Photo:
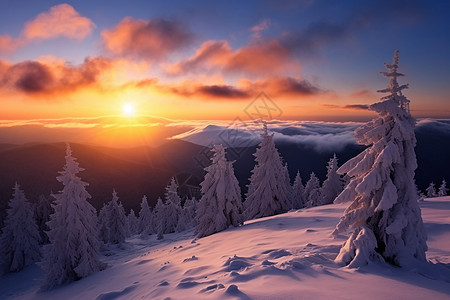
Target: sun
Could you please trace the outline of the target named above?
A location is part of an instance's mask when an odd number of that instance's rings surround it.
[[[123,106],[122,111],[123,109],[123,114],[126,116],[131,117],[135,115],[135,108],[133,104],[129,103],[125,103]]]

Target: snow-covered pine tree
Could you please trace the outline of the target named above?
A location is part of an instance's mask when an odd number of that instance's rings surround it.
[[[109,203],[104,203],[103,207],[100,210],[98,218],[99,238],[105,244],[109,242],[109,235],[110,237],[108,224],[110,217],[109,218],[110,213],[110,208]]]
[[[165,203],[165,207],[166,211],[165,213],[167,217],[165,221],[166,223],[164,233],[171,233],[175,232],[178,222],[179,217],[182,209],[181,206],[181,199],[178,193],[178,185],[173,177],[170,182],[166,187],[165,199],[166,199]]]
[[[50,230],[48,234],[50,240],[50,244],[44,246],[44,258],[41,264],[42,268],[46,273],[46,277],[43,288],[46,289],[72,281],[78,280],[102,269],[105,266],[99,260],[99,244],[97,226],[97,217],[95,208],[86,200],[91,197],[86,190],[87,183],[84,182],[76,175],[83,170],[72,155],[71,147],[67,144],[66,154],[65,159],[66,163],[57,180],[63,184],[63,189],[57,194],[53,195],[56,201],[54,206],[55,212],[51,215],[48,223]]]
[[[341,175],[337,174],[338,166],[338,160],[335,153],[334,156],[329,160],[327,168],[327,179],[323,182],[321,192],[321,197],[319,205],[331,204],[338,195],[342,192],[344,184],[342,178],[341,180]]]
[[[245,210],[244,214],[246,219],[251,219],[269,216],[285,212],[291,209],[293,205],[291,197],[292,193],[292,187],[287,182],[285,167],[273,141],[273,134],[268,134],[267,125],[264,121],[263,126],[262,140],[254,155],[256,163],[251,175],[245,202],[244,203]]]
[[[114,244],[122,244],[125,240],[127,236],[127,227],[126,218],[123,206],[119,202],[119,198],[115,190],[113,190],[112,195],[112,200],[108,204],[108,209],[109,207],[107,226],[109,230],[108,242]]]
[[[33,216],[32,205],[29,203],[19,185],[16,183],[13,190],[13,195],[9,203],[9,207],[7,210],[7,214],[0,238],[0,264],[2,271],[9,272],[16,272],[20,271],[25,267],[37,261],[41,258],[39,245],[40,239],[39,231]]]
[[[128,219],[128,223],[129,227],[130,235],[134,235],[138,234],[139,222],[138,218],[137,218],[133,209],[130,209],[130,211],[127,217]]]
[[[295,209],[299,209],[305,207],[304,189],[301,176],[300,177],[300,172],[298,171],[295,178],[293,186],[293,208]]]
[[[185,207],[181,209],[180,212],[177,225],[175,229],[176,232],[182,232],[190,228],[191,220],[187,211],[186,207]]]
[[[166,216],[164,220],[165,222],[164,233],[172,233],[176,231],[176,228],[178,223],[179,215],[181,211],[181,208],[175,204],[170,201],[168,201],[164,206],[165,213],[163,214]]]
[[[197,223],[196,213],[198,204],[198,202],[195,197],[191,198],[186,199],[184,206],[184,211],[187,216],[189,221],[188,226],[188,228],[195,227],[196,227]]]
[[[169,183],[166,187],[166,194],[165,192],[166,203],[171,202],[176,205],[176,206],[181,207],[181,199],[179,195],[178,194],[178,187],[179,187],[175,179],[175,178],[172,177]]]
[[[166,212],[165,205],[161,198],[158,198],[158,199],[153,211],[153,227],[155,232],[156,232],[158,240],[163,239],[163,236],[165,232],[166,224]]]
[[[147,198],[144,194],[140,206],[141,208],[139,212],[139,216],[138,233],[141,234],[141,237],[146,237],[150,235],[154,232],[155,232],[154,228],[155,228],[153,223],[154,215],[150,209]]]
[[[34,207],[34,217],[36,221],[41,239],[41,244],[48,244],[49,240],[46,231],[50,230],[49,229],[46,223],[50,220],[50,216],[53,212],[52,203],[50,198],[40,194],[38,201]]]
[[[310,177],[305,187],[304,192],[304,197],[306,201],[305,207],[311,207],[315,206],[320,205],[321,193],[320,182],[314,172],[311,172]]]
[[[205,177],[201,184],[202,197],[198,205],[197,215],[198,217],[198,223],[196,227],[196,233],[197,237],[203,237],[225,230],[231,225],[238,226],[243,223],[243,209],[241,197],[241,191],[232,166],[233,162],[228,161],[225,156],[225,148],[221,145],[214,145],[211,151],[214,153],[211,159],[211,165],[205,168],[206,172]]]
[[[291,183],[290,175],[289,174],[288,167],[287,163],[285,163],[282,170],[282,178],[284,179],[284,183],[283,186],[286,187],[286,192],[287,196],[286,205],[288,208],[288,210],[292,209],[294,206],[294,195]]]
[[[432,198],[437,196],[435,185],[433,182],[431,182],[426,190],[426,194],[427,198]]]
[[[446,187],[446,183],[445,179],[443,179],[440,187],[438,191],[438,197],[442,197],[447,196],[448,188]]]
[[[390,78],[389,87],[379,92],[390,92],[388,96],[382,98],[382,102],[371,105],[370,109],[378,113],[379,117],[360,127],[354,132],[357,143],[369,146],[364,151],[344,164],[338,171],[339,175],[346,173],[351,177],[351,181],[342,193],[336,198],[335,203],[351,201],[336,227],[334,235],[345,232],[349,229],[354,230],[341,249],[336,259],[336,263],[356,267],[366,264],[371,260],[380,259],[398,266],[406,266],[416,260],[425,261],[426,241],[426,237],[417,198],[414,180],[414,171],[417,165],[414,149],[416,142],[414,130],[415,122],[409,112],[409,102],[401,91],[408,86],[398,86],[397,77],[403,75],[397,72],[398,64],[398,52],[396,50],[392,65],[386,64],[388,71],[381,74]]]

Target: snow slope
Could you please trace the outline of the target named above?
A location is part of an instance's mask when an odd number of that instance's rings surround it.
[[[410,270],[401,269],[384,264],[373,264],[357,269],[339,268],[333,261],[346,237],[333,239],[330,234],[345,209],[345,204],[316,207],[246,222],[243,227],[235,228],[197,240],[192,240],[192,232],[165,235],[163,242],[156,241],[154,234],[147,241],[137,238],[129,239],[122,249],[112,247],[103,253],[110,267],[81,280],[48,292],[39,292],[39,278],[44,277],[42,272],[35,264],[19,273],[10,274],[0,278],[0,299],[215,299],[409,299],[450,299],[450,197],[428,199],[420,203],[427,232],[429,250],[426,257],[433,263],[422,265]]]

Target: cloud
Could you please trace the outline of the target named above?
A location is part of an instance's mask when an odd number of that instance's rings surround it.
[[[362,123],[349,123],[308,122],[292,121],[278,121],[268,121],[269,131],[274,133],[274,141],[277,143],[292,143],[310,147],[319,152],[340,151],[348,145],[355,144],[353,132]],[[173,137],[175,139],[181,139],[205,146],[210,146],[214,144],[223,144],[229,147],[237,147],[254,145],[260,142],[261,125],[254,122],[246,122],[242,121],[234,122],[214,122],[214,125],[206,121],[202,124],[193,124],[193,129]]]
[[[326,104],[322,104],[321,106],[327,108],[332,109],[336,109],[355,110],[367,110],[369,109],[369,105],[363,104],[356,104],[342,105]]]
[[[26,61],[15,64],[10,64],[0,60],[0,88],[13,90],[28,94],[42,94],[46,95],[58,92],[72,92],[80,88],[91,86],[99,82],[100,75],[112,69],[113,65],[113,61],[100,57],[88,57],[80,66],[74,66],[61,62]]]
[[[134,19],[130,17],[125,17],[113,30],[106,30],[102,31],[102,36],[105,49],[110,52],[116,55],[128,57],[148,59],[163,59],[170,53],[180,49],[190,44],[193,40],[193,35],[184,25],[177,21],[162,19],[155,19],[148,21]]]
[[[271,24],[271,22],[269,19],[265,19],[261,21],[261,22],[254,26],[250,29],[252,33],[252,39],[260,39],[262,36],[262,32],[268,29]]]
[[[173,75],[183,75],[187,73],[203,72],[218,69],[226,73],[242,73],[250,75],[263,76],[272,76],[275,74],[281,74],[293,69],[299,71],[300,67],[298,62],[294,61],[287,50],[275,39],[270,39],[251,44],[240,48],[236,50],[231,49],[227,41],[210,41],[204,42],[192,57],[181,61],[171,65],[166,68],[167,73]]]
[[[27,40],[38,39],[47,39],[61,36],[73,39],[82,39],[91,33],[95,25],[89,18],[81,16],[70,4],[62,4],[51,7],[49,11],[40,14],[33,20],[27,23],[24,28],[22,33]]]
[[[8,35],[1,35],[0,38],[0,53],[6,53],[11,52],[15,50],[24,44],[24,41],[20,39],[15,39],[12,37]]]
[[[18,38],[14,38],[8,35],[4,35],[0,36],[0,53],[12,52],[18,48],[26,45],[35,40],[49,39],[59,37],[65,37],[71,39],[83,39],[91,33],[95,26],[95,25],[89,18],[81,16],[70,4],[60,4],[55,6],[51,7],[49,11],[41,13],[34,19],[26,23]]]
[[[245,98],[249,97],[248,93],[231,86],[227,85],[213,85],[209,86],[203,86],[198,89],[199,92],[204,94],[207,95],[220,98],[222,97],[227,98]]]
[[[304,96],[320,94],[327,92],[322,89],[314,85],[308,81],[303,79],[298,79],[290,77],[273,77],[275,78],[270,78],[256,81],[250,84],[253,90],[265,91],[270,94],[276,96],[284,95],[297,96]]]

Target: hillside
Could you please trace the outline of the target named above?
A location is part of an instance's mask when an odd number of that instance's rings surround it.
[[[427,258],[431,263],[417,266],[409,270],[401,269],[385,264],[372,264],[359,269],[340,268],[333,262],[345,237],[333,239],[330,234],[346,205],[330,205],[295,211],[276,216],[249,221],[242,227],[229,229],[223,232],[197,240],[192,240],[192,232],[166,235],[163,241],[156,241],[154,234],[148,241],[135,238],[129,239],[123,249],[111,247],[103,252],[103,260],[109,264],[109,268],[79,281],[48,292],[38,292],[39,280],[44,275],[36,264],[19,273],[7,275],[0,279],[0,299],[7,299],[223,299],[435,299],[450,299],[450,293],[450,197],[428,199],[420,203],[428,237],[428,247]]]

